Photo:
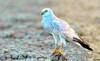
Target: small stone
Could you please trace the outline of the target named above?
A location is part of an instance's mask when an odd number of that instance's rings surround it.
[[[5,60],[5,55],[0,53],[0,60]]]
[[[5,57],[6,59],[11,58],[11,56],[8,52],[6,55],[5,53]]]
[[[22,55],[26,60],[28,56],[28,54],[27,53],[23,53]]]
[[[22,54],[19,54],[18,59],[25,59]]]
[[[19,55],[19,53],[14,51],[15,52],[11,52],[11,58],[14,59],[18,59]]]
[[[45,59],[43,58],[41,58],[36,60],[40,61],[45,61]]]
[[[67,60],[62,54],[58,54],[56,53],[50,57],[51,59],[51,61],[67,61]]]
[[[4,53],[5,59],[7,59],[11,57],[10,52],[9,53],[8,49],[4,49]]]

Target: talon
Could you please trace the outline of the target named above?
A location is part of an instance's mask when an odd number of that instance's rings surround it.
[[[56,50],[56,44],[55,44],[53,53],[49,55],[51,56],[55,54],[60,54],[61,56],[62,52],[62,44],[61,42],[59,50]]]
[[[55,51],[59,54],[62,54],[62,44],[61,42],[59,50]]]
[[[62,53],[62,51],[61,50],[57,50],[56,53],[61,55]]]

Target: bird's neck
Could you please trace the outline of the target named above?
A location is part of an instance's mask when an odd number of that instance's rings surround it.
[[[49,16],[45,16],[44,15],[43,20],[46,20],[49,21],[47,20],[52,21],[54,20],[56,16],[54,15],[47,15]]]

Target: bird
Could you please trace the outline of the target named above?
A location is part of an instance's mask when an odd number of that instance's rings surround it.
[[[67,42],[68,42],[75,46],[79,48],[81,47],[86,49],[90,51],[94,51],[93,50],[87,43],[84,42],[86,41],[83,41],[71,26],[65,21],[61,19],[56,16],[55,15],[53,12],[54,11],[50,8],[44,8],[44,10],[43,8],[41,12],[42,20],[42,25],[43,29],[52,35],[54,39],[54,50],[51,54],[50,56],[51,56],[55,53],[62,54],[62,48],[63,44],[65,47]],[[56,45],[58,44],[60,46],[58,50],[56,48],[57,46]]]

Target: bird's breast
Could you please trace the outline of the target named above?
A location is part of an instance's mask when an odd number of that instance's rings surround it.
[[[48,32],[52,32],[53,28],[51,24],[52,23],[44,22],[42,23],[44,30],[46,30]]]

